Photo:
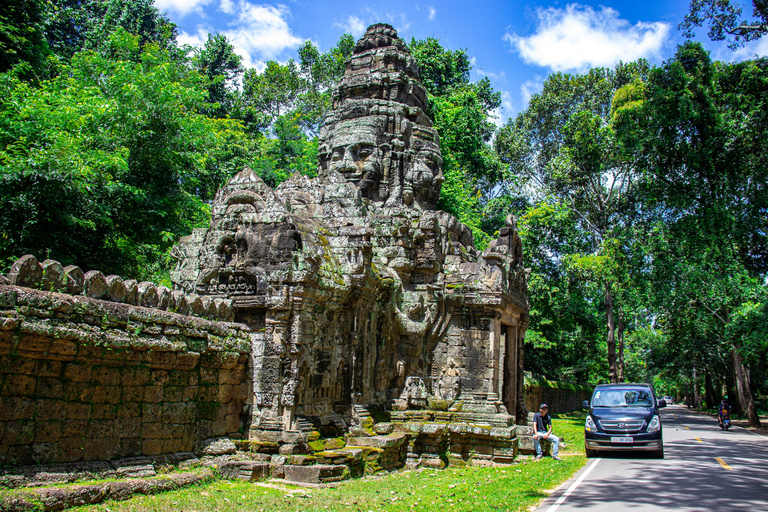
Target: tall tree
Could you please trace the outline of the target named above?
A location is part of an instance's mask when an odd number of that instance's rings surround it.
[[[481,248],[489,241],[489,235],[483,228],[492,233],[503,225],[504,215],[499,215],[501,223],[485,225],[482,220],[486,217],[484,210],[495,196],[499,195],[506,189],[497,186],[501,180],[503,167],[489,144],[495,131],[495,126],[490,120],[494,110],[501,105],[501,94],[492,89],[487,77],[475,83],[470,81],[471,62],[465,49],[451,50],[444,48],[435,37],[422,40],[412,39],[407,46],[419,64],[421,80],[428,94],[428,114],[433,120],[440,136],[440,144],[443,160],[443,171],[445,178],[438,207],[454,215],[472,230],[476,245]]]
[[[21,63],[26,63],[28,67],[22,74],[29,76],[42,73],[46,57],[51,53],[42,30],[42,23],[45,18],[46,4],[45,0],[19,0],[10,2],[4,2],[0,4],[0,73],[5,72],[15,65]]]
[[[0,261],[3,265],[27,252],[113,273],[142,277],[158,272],[163,266],[163,256],[178,238],[209,219],[207,203],[226,177],[227,147],[242,145],[242,130],[236,121],[211,119],[199,113],[208,107],[206,100],[207,80],[178,58],[177,54],[150,44],[140,47],[141,39],[119,29],[110,38],[115,57],[105,57],[94,52],[77,53],[58,76],[33,87],[8,73],[0,75]]]
[[[768,235],[765,230],[768,207],[766,154],[763,147],[768,133],[768,62],[764,59],[728,65],[713,62],[700,44],[689,42],[679,47],[675,57],[650,73],[645,90],[645,99],[619,110],[616,121],[617,131],[626,148],[634,148],[636,168],[644,171],[641,190],[647,209],[645,214],[655,222],[652,255],[659,306],[670,316],[681,315],[681,307],[696,309],[711,320],[701,323],[709,342],[727,346],[739,403],[753,425],[759,424],[751,388],[749,362],[745,359],[744,340],[733,327],[737,313],[764,293],[768,259]]]
[[[689,12],[679,27],[687,38],[694,37],[695,28],[708,24],[708,36],[714,41],[729,40],[729,48],[735,49],[743,45],[747,42],[762,38],[768,31],[768,0],[752,0],[752,9],[753,19],[742,19],[743,8],[741,4],[727,0],[691,0]]]
[[[110,51],[110,35],[120,28],[139,37],[139,45],[153,43],[163,48],[170,48],[175,45],[177,33],[175,25],[155,8],[152,0],[59,0],[49,4],[43,26],[48,43],[55,54],[67,60],[81,50],[89,49],[104,52]]]
[[[197,50],[193,62],[199,73],[207,77],[209,81],[208,90],[209,95],[208,100],[218,105],[210,113],[217,117],[225,117],[231,111],[235,100],[234,95],[236,88],[235,81],[243,72],[242,59],[235,51],[234,47],[223,34],[209,35],[203,47]]]
[[[616,91],[647,73],[648,65],[645,61],[630,64],[620,64],[614,69],[594,69],[583,75],[555,74],[547,78],[542,92],[532,97],[529,107],[502,128],[495,141],[496,150],[512,175],[518,177],[531,191],[535,202],[569,210],[577,230],[586,237],[576,253],[558,254],[559,259],[581,277],[598,283],[602,289],[607,330],[606,341],[610,381],[619,381],[620,368],[617,362],[617,323],[623,328],[622,308],[616,302],[626,268],[620,264],[626,257],[628,227],[632,210],[630,201],[634,178],[633,169],[625,160],[616,141],[612,125],[611,106]]]

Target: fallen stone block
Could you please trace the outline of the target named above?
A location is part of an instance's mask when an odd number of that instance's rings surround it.
[[[308,483],[326,483],[340,481],[348,477],[348,468],[344,465],[325,465],[317,464],[310,466],[298,466],[288,465],[284,466],[284,478],[289,481]]]
[[[268,462],[254,461],[227,461],[218,466],[219,471],[224,478],[233,480],[254,481],[260,480],[270,476],[270,465]]]

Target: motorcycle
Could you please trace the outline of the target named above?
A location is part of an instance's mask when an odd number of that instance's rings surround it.
[[[731,424],[730,417],[730,407],[723,405],[722,404],[718,412],[719,421],[719,425],[722,430],[726,431],[730,428]]]

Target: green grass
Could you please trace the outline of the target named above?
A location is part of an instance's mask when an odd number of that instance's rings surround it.
[[[565,438],[565,447],[561,446],[560,454],[584,454],[584,425],[586,418],[586,412],[577,412],[562,414],[552,414],[553,432],[560,437]]]
[[[106,502],[102,504],[74,509],[83,512],[110,511],[267,511],[334,511],[345,510],[376,511],[384,510],[457,511],[526,510],[548,495],[547,491],[551,490],[574,474],[587,460],[582,456],[567,456],[561,463],[548,458],[538,462],[527,461],[500,468],[469,467],[434,470],[403,471],[379,477],[370,477],[348,481],[336,488],[310,489],[287,486],[283,490],[242,482],[217,481],[152,496],[139,496],[124,502]]]

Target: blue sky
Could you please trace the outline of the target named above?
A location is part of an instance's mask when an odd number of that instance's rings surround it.
[[[257,0],[155,0],[155,5],[179,26],[180,42],[195,45],[203,44],[207,33],[224,33],[230,38],[247,66],[262,68],[267,60],[285,61],[296,56],[296,50],[303,41],[311,40],[326,52],[345,32],[360,37],[368,25],[381,21],[391,23],[404,39],[437,37],[446,48],[467,50],[473,61],[472,80],[488,75],[495,89],[502,92],[504,104],[498,113],[498,122],[502,122],[524,109],[531,94],[538,92],[546,76],[554,71],[581,72],[596,66],[613,66],[620,60],[627,62],[643,57],[657,64],[673,55],[677,44],[684,40],[677,27],[689,9],[689,0],[645,0],[568,3],[548,1],[388,1],[348,0],[332,1],[285,0],[281,3],[262,3]],[[735,60],[768,54],[768,37],[735,52],[728,49],[725,42],[709,42],[703,29],[698,35],[717,60]]]

